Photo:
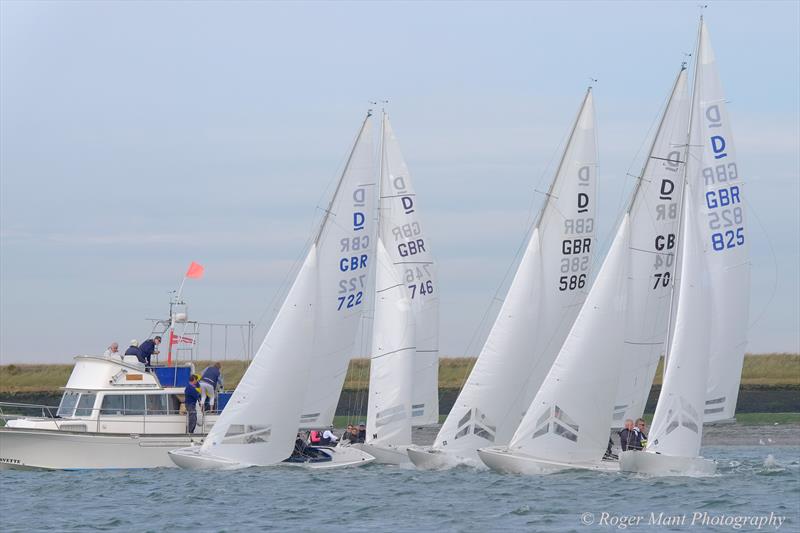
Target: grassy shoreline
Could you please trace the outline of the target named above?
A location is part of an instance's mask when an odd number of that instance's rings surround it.
[[[0,366],[0,393],[39,392],[57,391],[67,383],[73,364],[14,364]],[[792,386],[800,387],[800,354],[772,354],[754,355],[748,354],[745,358],[743,369],[742,386]],[[440,358],[439,375],[439,389],[460,389],[475,363],[475,358]],[[366,390],[369,380],[369,359],[353,359],[350,364],[344,386],[345,390]],[[231,360],[222,362],[226,388],[233,388],[238,383],[246,368],[248,362]],[[661,385],[662,363],[660,363],[653,384]],[[194,366],[200,371],[207,365],[209,361],[197,361]]]

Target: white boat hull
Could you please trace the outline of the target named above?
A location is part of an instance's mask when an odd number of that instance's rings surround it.
[[[175,466],[168,456],[169,451],[189,446],[200,440],[201,436],[177,435],[155,435],[149,436],[130,434],[109,434],[30,429],[0,428],[0,468],[61,470],[112,469],[171,468]]]
[[[239,463],[223,458],[200,453],[200,446],[192,446],[175,450],[171,450],[168,454],[171,461],[178,467],[189,470],[234,470],[248,467],[253,465]]]
[[[611,471],[618,471],[618,464],[614,461],[602,461],[595,463],[567,463],[545,460],[517,453],[513,453],[504,447],[490,447],[478,449],[478,454],[483,463],[493,470],[502,473],[506,473],[530,475],[544,475],[569,470],[579,469],[584,470]]]
[[[332,456],[332,461],[326,462],[288,462],[280,463],[281,466],[301,467],[316,470],[325,470],[337,468],[354,467],[365,465],[375,461],[375,457],[368,453],[350,446],[322,447],[316,446],[314,447],[320,449]]]
[[[417,468],[425,470],[441,470],[453,468],[459,466],[467,466],[475,468],[485,468],[483,464],[477,459],[459,456],[433,448],[425,448],[417,446],[409,446],[407,452],[409,459]]]
[[[169,451],[169,458],[180,468],[192,470],[232,470],[246,468],[253,466],[286,466],[320,470],[361,466],[376,460],[369,454],[349,446],[337,447],[323,447],[315,446],[316,449],[322,451],[331,457],[331,461],[286,461],[272,465],[262,465],[244,464],[224,458],[200,453],[200,445]]]
[[[621,471],[638,473],[655,476],[706,476],[715,474],[717,467],[716,462],[702,457],[688,457],[672,456],[653,452],[641,451],[625,451],[620,454],[619,462]]]
[[[396,446],[387,444],[383,445],[378,445],[370,443],[357,443],[349,446],[360,450],[374,457],[376,463],[397,465],[412,464],[407,452],[409,445]]]

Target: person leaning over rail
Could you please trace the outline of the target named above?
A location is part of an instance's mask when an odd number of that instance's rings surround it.
[[[140,344],[138,357],[139,361],[144,364],[147,368],[151,368],[151,358],[153,354],[159,354],[158,346],[161,342],[161,336],[156,336],[152,339],[148,339]]]
[[[216,397],[217,390],[221,390],[223,385],[223,377],[221,371],[221,362],[216,362],[203,370],[200,381],[201,397],[201,408],[205,411],[206,398],[209,398],[209,411],[213,411]]]

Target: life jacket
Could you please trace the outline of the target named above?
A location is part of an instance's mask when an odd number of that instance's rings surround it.
[[[312,444],[316,444],[320,442],[321,440],[321,435],[319,431],[311,431],[310,436],[310,441]]]

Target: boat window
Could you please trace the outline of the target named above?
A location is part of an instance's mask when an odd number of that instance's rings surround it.
[[[180,414],[181,401],[180,397],[177,395],[169,395],[169,414]]]
[[[124,414],[129,415],[145,415],[145,395],[124,395],[125,401],[125,409]]]
[[[117,394],[106,394],[103,398],[101,412],[104,415],[123,415],[124,407],[123,395]]]
[[[87,417],[92,415],[95,402],[96,396],[95,394],[81,394],[80,398],[78,402],[76,411],[75,412],[75,416]]]
[[[167,395],[163,394],[147,394],[146,399],[147,415],[162,415],[167,414]]]
[[[73,416],[80,394],[76,392],[66,391],[62,398],[57,412],[57,416],[62,417],[69,417]]]

